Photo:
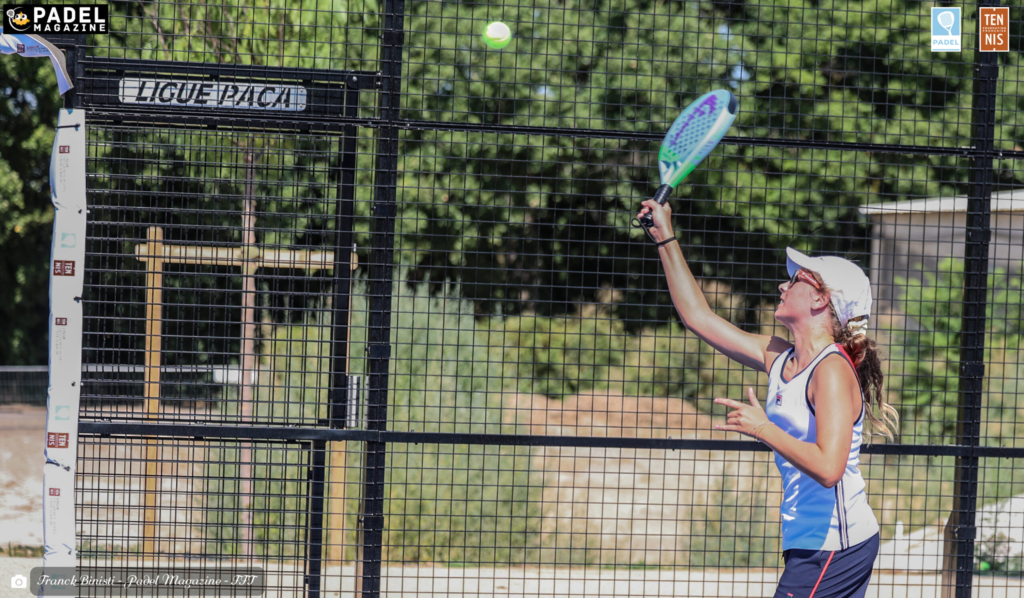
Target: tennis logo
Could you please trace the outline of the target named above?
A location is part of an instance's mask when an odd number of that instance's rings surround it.
[[[1009,7],[979,7],[979,51],[984,52],[1009,52]]]
[[[962,50],[961,40],[962,20],[960,7],[931,7],[931,48],[933,52],[958,52]]]
[[[47,433],[47,448],[68,448],[69,442],[69,433]]]
[[[68,5],[3,5],[3,34],[72,33],[108,33],[109,9],[108,5],[91,5],[72,4]]]
[[[53,276],[75,276],[75,262],[71,260],[54,260],[53,269]]]

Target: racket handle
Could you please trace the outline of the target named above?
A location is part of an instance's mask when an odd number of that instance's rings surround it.
[[[663,183],[657,190],[653,198],[659,205],[664,205],[667,201],[673,190],[671,186]],[[648,213],[638,219],[640,226],[646,231],[653,227],[654,223],[651,213]]]
[[[667,201],[669,197],[674,189],[670,185],[664,184],[658,188],[653,198],[659,205],[664,205]]]

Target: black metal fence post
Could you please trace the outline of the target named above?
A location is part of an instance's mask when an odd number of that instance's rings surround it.
[[[330,427],[345,428],[353,406],[353,397],[348,396],[351,295],[354,213],[356,150],[357,128],[353,125],[346,125],[339,147],[339,152],[334,267],[334,285],[332,293],[331,320],[331,365],[329,399],[329,413]],[[359,92],[357,76],[353,76],[345,95],[345,116],[351,118],[357,117]]]
[[[379,130],[372,223],[372,245],[370,257],[370,276],[367,342],[367,380],[366,425],[368,430],[382,432],[387,431],[387,401],[390,354],[392,287],[398,168],[399,130],[396,124],[399,118],[404,34],[404,0],[388,0],[385,5],[384,23],[382,27],[380,116],[384,124]],[[385,470],[387,442],[375,440],[366,442],[359,527],[360,564],[362,568],[357,593],[366,598],[377,598],[380,594],[384,531]]]
[[[984,358],[991,216],[992,175],[995,125],[996,88],[998,79],[998,54],[990,52],[977,52],[974,72],[972,106],[971,153],[966,229],[963,300],[960,340],[959,398],[957,444],[974,448],[980,445],[982,410],[982,394],[985,369]],[[974,453],[956,458],[954,504],[946,532],[947,547],[955,543],[955,553],[947,549],[946,578],[951,575],[950,566],[955,565],[955,598],[969,598],[972,592],[974,549],[978,488],[979,457]],[[998,5],[991,0],[981,0],[977,7]],[[945,584],[944,595],[950,595],[949,585]]]

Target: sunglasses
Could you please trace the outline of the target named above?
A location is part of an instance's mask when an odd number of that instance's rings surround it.
[[[806,282],[819,291],[822,290],[820,283],[808,272],[802,269],[797,271],[788,282],[788,287],[790,288],[798,282],[801,281]]]

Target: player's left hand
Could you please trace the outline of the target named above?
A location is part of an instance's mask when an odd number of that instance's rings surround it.
[[[738,432],[754,438],[754,430],[758,430],[759,435],[763,435],[764,429],[769,422],[766,412],[761,406],[752,388],[748,388],[748,396],[749,404],[725,398],[716,398],[714,402],[735,409],[727,415],[727,425],[715,425],[717,430]]]

